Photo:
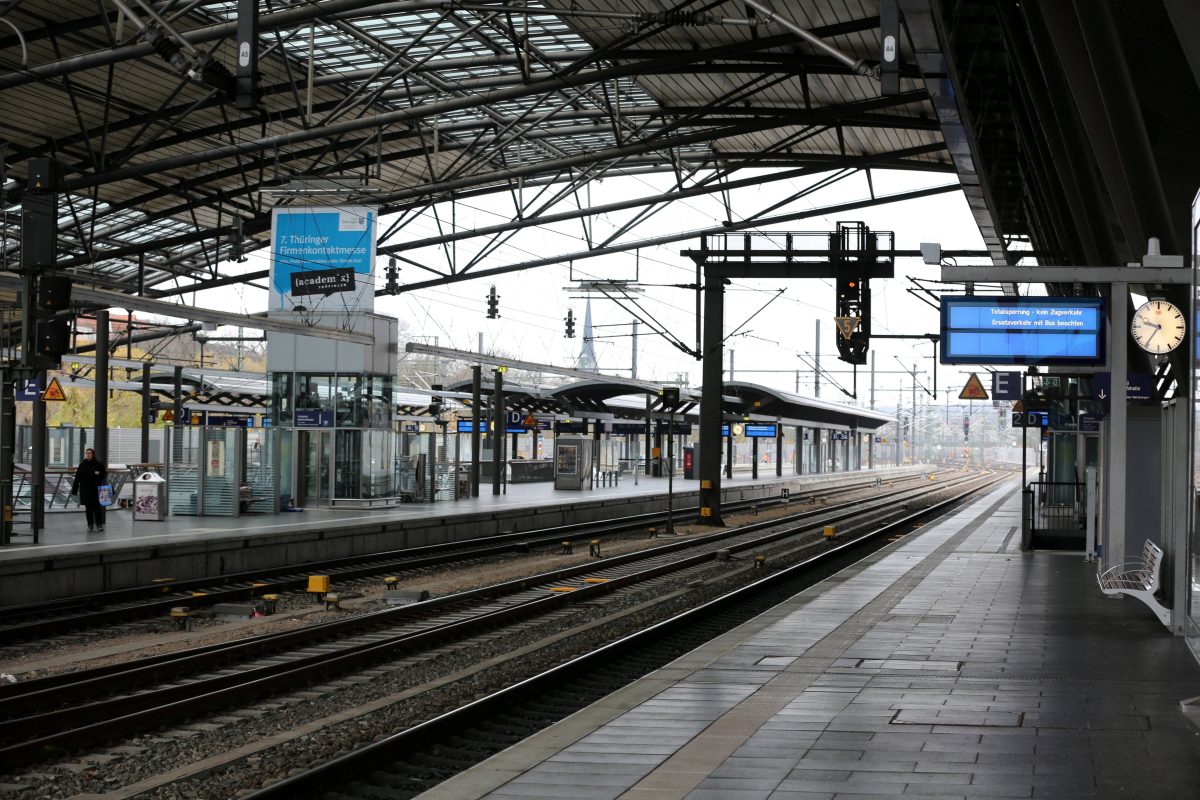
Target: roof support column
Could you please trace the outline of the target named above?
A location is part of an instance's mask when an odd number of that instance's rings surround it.
[[[108,395],[109,373],[109,332],[110,316],[107,310],[97,311],[95,318],[96,334],[94,443],[97,461],[107,466],[108,460]]]
[[[723,384],[723,318],[724,290],[727,280],[709,268],[704,286],[703,345],[702,354],[702,393],[700,411],[700,460],[699,523],[722,527],[721,504],[721,436]]]

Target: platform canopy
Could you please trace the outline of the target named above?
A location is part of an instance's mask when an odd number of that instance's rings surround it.
[[[1186,0],[1098,0],[1094,3],[997,3],[990,0],[678,0],[528,0],[22,0],[3,4],[0,29],[0,149],[0,273],[19,266],[21,208],[29,159],[55,156],[64,167],[57,263],[90,287],[162,298],[266,278],[265,264],[241,260],[268,245],[271,208],[278,204],[367,202],[387,215],[377,253],[402,265],[401,291],[675,242],[695,243],[701,234],[845,217],[866,206],[942,192],[964,191],[993,264],[1012,263],[1017,249],[1034,249],[1043,264],[1122,264],[1143,253],[1147,235],[1160,236],[1165,252],[1187,252],[1188,204],[1200,178],[1193,137],[1200,124],[1200,16]],[[739,206],[709,229],[684,230],[664,223],[663,205],[706,194],[719,196],[766,181],[791,195],[778,204]],[[819,191],[832,182],[881,168],[946,173],[945,184],[886,197],[871,187],[859,201],[822,206]],[[548,253],[541,243],[525,261],[512,256],[526,228],[617,214],[623,220],[616,232]],[[586,190],[595,180],[651,173],[670,175],[669,188],[601,205]],[[444,205],[503,194],[507,217],[485,228],[458,229]],[[881,79],[887,20],[895,9],[900,23],[896,79]],[[436,225],[415,223],[442,207]]]
[[[605,418],[640,421],[646,418],[647,408],[638,393],[651,397],[650,414],[654,419],[666,419],[667,413],[656,393],[630,386],[626,381],[593,380],[575,382],[559,386],[539,386],[505,385],[505,407],[509,410],[574,417]],[[725,384],[727,394],[723,399],[723,412],[728,420],[778,421],[783,424],[831,428],[873,430],[895,420],[894,416],[862,408],[779,391],[755,384],[735,382]],[[678,419],[697,421],[699,392],[689,399],[685,391],[684,401],[675,413]],[[463,381],[447,387],[446,391],[455,393],[458,402],[469,408],[470,402],[463,395],[471,391],[471,381]],[[492,393],[491,384],[483,384],[480,393],[485,397]]]
[[[379,254],[399,256],[464,238],[478,239],[481,256],[525,226],[543,224],[551,211],[583,218],[613,210],[591,206],[576,191],[601,178],[666,171],[677,178],[671,192],[632,200],[625,206],[648,215],[667,201],[728,190],[748,168],[773,168],[779,180],[794,180],[833,169],[889,168],[953,172],[932,104],[904,36],[902,77],[895,94],[883,96],[869,68],[880,59],[878,7],[871,2],[649,4],[632,0],[553,2],[323,0],[319,2],[24,0],[6,7],[0,32],[0,97],[4,99],[3,269],[19,263],[19,213],[28,159],[54,155],[64,166],[59,264],[94,286],[164,296],[265,277],[264,270],[237,263],[249,252],[267,246],[273,205],[331,201],[369,203],[398,218],[380,231]],[[418,236],[407,225],[433,204],[499,192],[511,195],[512,219],[491,230]],[[446,283],[496,271],[495,260],[450,264],[412,258],[423,280]],[[639,218],[612,240],[592,242],[587,254],[547,254],[547,264],[636,246]],[[239,22],[256,25],[250,74],[239,74]],[[760,223],[752,210],[730,220],[736,229]],[[797,28],[835,49],[843,61],[800,37]],[[695,239],[694,231],[667,231],[679,241]]]

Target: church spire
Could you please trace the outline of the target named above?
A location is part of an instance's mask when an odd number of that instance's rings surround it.
[[[594,349],[590,299],[588,297],[585,307],[583,334],[583,341],[577,365],[577,369],[594,372],[599,372],[598,364]]]

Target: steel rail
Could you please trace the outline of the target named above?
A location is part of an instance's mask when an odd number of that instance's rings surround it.
[[[299,653],[290,660],[259,665],[200,679],[26,717],[13,717],[0,723],[0,743],[18,742],[0,749],[0,756],[9,762],[35,758],[43,749],[85,746],[194,713],[197,702],[205,709],[241,702],[370,663],[409,654],[413,648],[440,642],[451,635],[462,637],[482,627],[488,630],[571,604],[588,602],[592,597],[710,562],[714,552],[708,548],[732,537],[745,539],[726,550],[752,549],[814,529],[824,523],[862,516],[895,503],[898,497],[888,496],[873,504],[852,503],[832,514],[808,511],[802,516],[822,516],[821,520],[745,540],[756,529],[792,524],[785,521],[767,521],[735,531],[723,532],[573,568],[509,582],[501,586],[516,590],[505,607],[446,622],[444,611],[427,627],[416,632],[405,630],[383,641],[371,640],[328,652]],[[646,567],[565,593],[529,598],[528,592],[569,576],[580,577],[621,566],[649,563]],[[47,690],[57,704],[96,688],[99,679],[90,679],[74,686]],[[145,678],[160,679],[157,667],[135,669],[119,677],[141,687]],[[41,698],[38,693],[3,704],[9,713]],[[214,656],[180,658],[179,663],[208,668]],[[490,588],[465,594],[473,600],[495,600]],[[679,549],[699,551],[680,559],[667,558]],[[236,646],[219,655],[219,659],[248,648]],[[927,488],[896,493],[900,495],[924,494]],[[296,636],[270,636],[274,644]],[[312,629],[300,633],[302,641],[317,632]],[[364,618],[346,622],[361,628]],[[968,476],[958,481],[975,482],[979,476]],[[382,612],[374,617],[394,616],[394,612]],[[327,634],[330,626],[317,626]]]
[[[462,707],[331,760],[315,768],[283,780],[246,796],[243,800],[292,800],[296,797],[311,797],[322,788],[349,775],[360,777],[385,768],[387,762],[401,760],[405,755],[451,737],[461,737],[466,731],[506,709],[542,695],[555,687],[570,683],[608,660],[623,658],[685,627],[701,622],[728,607],[767,589],[794,579],[847,556],[855,550],[940,511],[1009,478],[1005,476],[964,492],[881,527],[869,533],[673,617]]]

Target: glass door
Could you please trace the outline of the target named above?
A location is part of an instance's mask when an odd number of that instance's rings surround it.
[[[333,431],[315,430],[313,431],[298,431],[299,443],[300,467],[297,484],[297,506],[312,508],[331,505],[331,464],[333,453]]]

